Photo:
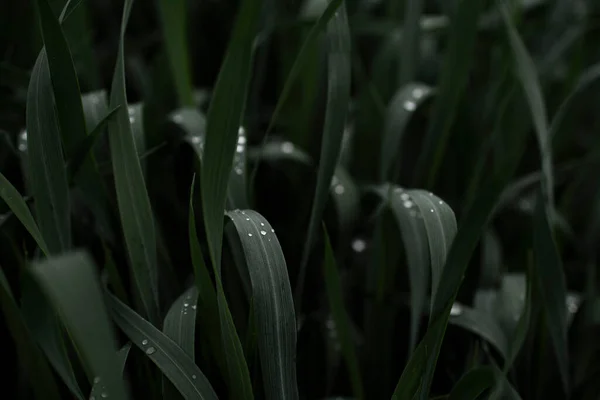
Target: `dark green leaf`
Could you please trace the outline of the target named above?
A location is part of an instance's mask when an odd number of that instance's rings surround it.
[[[488,389],[494,386],[496,378],[493,368],[489,367],[479,367],[469,371],[464,375],[461,378],[452,390],[447,400],[477,400],[481,394]]]
[[[250,210],[238,211],[227,213],[234,225],[241,241],[246,264],[252,287],[252,300],[256,321],[259,351],[266,398],[274,400],[285,399],[298,399],[298,391],[296,379],[296,321],[292,294],[284,256],[274,231],[266,219],[256,212]]]
[[[152,211],[137,152],[129,119],[125,86],[124,59],[124,36],[133,0],[126,0],[124,5],[118,54],[111,90],[110,101],[110,108],[121,106],[114,117],[109,123],[109,134],[113,171],[119,211],[124,235],[127,246],[132,277],[145,312],[150,321],[158,322],[158,281],[156,241]]]
[[[105,386],[101,379],[95,378],[93,382],[93,385],[89,396],[91,400],[98,399],[107,398],[108,394]],[[117,352],[117,359],[120,366],[121,375],[123,374],[131,347],[130,341]]]
[[[91,260],[83,253],[79,252],[49,259],[43,262],[35,264],[32,269],[33,275],[52,301],[53,305],[60,313],[63,321],[77,349],[83,363],[91,377],[100,377],[105,383],[106,388],[111,397],[120,400],[128,399],[126,387],[118,371],[118,362],[116,356],[116,343],[111,325],[103,302],[101,289]]]

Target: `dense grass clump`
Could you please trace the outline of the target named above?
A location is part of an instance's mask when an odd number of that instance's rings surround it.
[[[241,0],[193,1],[9,0],[0,15],[0,323],[2,398],[46,400],[73,399],[396,399],[600,399],[600,297],[597,289],[600,230],[600,141],[597,112],[600,53],[597,48],[600,7],[592,0]]]

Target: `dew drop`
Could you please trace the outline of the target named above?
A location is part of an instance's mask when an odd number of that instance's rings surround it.
[[[195,306],[194,304],[191,308],[194,310],[198,309],[197,308],[196,304]]]
[[[266,231],[262,230],[260,231],[261,235],[265,236],[267,233]]]
[[[462,306],[456,303],[452,305],[452,307],[450,313],[451,316],[456,316],[461,315],[463,311]]]
[[[94,376],[93,382],[94,384],[98,384],[101,380],[102,379],[98,376],[96,376],[95,378]]]
[[[147,345],[148,344],[148,340],[146,339],[145,338],[142,342],[142,345]]]
[[[412,94],[415,99],[420,99],[424,94],[424,93],[423,89],[419,88],[415,88],[414,90],[413,88]]]
[[[250,221],[250,218],[246,218],[246,221]]]
[[[103,392],[101,394],[102,399],[103,398],[107,398],[109,397],[108,394],[109,393]]]
[[[173,117],[174,122],[178,123],[178,124],[183,122],[183,117],[179,114],[175,115]]]
[[[403,206],[406,208],[411,208],[413,206],[413,202],[409,200],[403,203]]]
[[[201,142],[201,138],[198,136],[192,136],[191,141],[195,144],[199,144]]]
[[[240,136],[238,139],[238,144],[241,145],[245,144],[246,142],[246,138],[244,136]]]
[[[440,200],[438,203],[438,204],[443,205],[443,201]]]
[[[184,302],[184,307],[188,307],[189,305],[190,304],[186,302],[185,304]]]
[[[238,135],[244,135],[245,133],[246,132],[244,127],[242,126],[240,126],[238,130]]]
[[[405,110],[413,112],[416,108],[416,104],[412,101],[407,100],[407,101],[404,102],[403,106]]]
[[[27,145],[23,143],[20,143],[18,147],[19,150],[23,152],[27,150]]]
[[[253,236],[252,233],[248,233],[248,236],[251,237]]]
[[[400,197],[402,199],[400,200],[406,201],[410,200],[410,196],[406,193],[402,193]]]
[[[294,149],[294,145],[290,142],[284,142],[281,147],[282,152],[288,154],[292,153]]]
[[[344,186],[340,185],[336,185],[334,190],[336,194],[341,195],[345,192],[345,190]]]
[[[242,168],[238,168],[240,167],[236,168],[235,169],[235,173],[238,175],[242,175],[243,173],[243,172]]]
[[[260,224],[261,226],[265,226],[264,223],[261,222]]]
[[[25,131],[23,131],[21,135],[21,139],[23,140],[27,140],[28,136],[27,132]]]
[[[434,213],[434,209],[430,209],[430,212],[433,213]]]
[[[149,347],[145,352],[147,355],[151,355],[155,353],[156,351],[157,350],[153,347]]]
[[[276,231],[272,228],[271,231],[273,233]]]
[[[194,373],[192,376],[192,380],[193,378],[195,380],[197,377]]]
[[[132,116],[129,117],[129,122],[132,123],[134,123],[135,122],[135,118]]]
[[[366,242],[362,239],[354,239],[352,243],[352,248],[355,252],[359,253],[363,252],[366,248]]]
[[[242,145],[237,145],[236,149],[237,153],[242,153],[244,150],[244,146]]]

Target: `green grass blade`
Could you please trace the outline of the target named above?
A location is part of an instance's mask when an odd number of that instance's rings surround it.
[[[547,324],[557,361],[565,393],[569,394],[570,385],[569,378],[569,361],[567,331],[567,310],[565,301],[567,293],[563,267],[554,239],[548,216],[549,210],[539,198],[536,211],[533,240],[535,263],[535,274],[541,294]]]
[[[355,346],[351,337],[351,333],[350,318],[345,308],[342,293],[342,287],[339,274],[337,270],[336,263],[332,248],[326,231],[324,231],[325,239],[324,273],[325,277],[326,290],[330,308],[340,341],[341,348],[345,358],[354,396],[357,399],[364,399],[365,395],[360,374],[360,369]]]
[[[419,324],[426,304],[428,283],[430,274],[429,245],[423,221],[417,218],[416,212],[408,202],[411,197],[400,187],[387,188],[383,187],[379,192],[383,199],[388,199],[389,205],[401,233],[401,237],[406,254],[409,277],[411,302],[411,315],[409,349],[409,353],[413,352],[417,343]]]
[[[128,399],[127,391],[124,383],[118,372],[118,364],[116,356],[116,343],[113,331],[105,307],[100,286],[91,260],[83,253],[77,252],[49,259],[33,266],[32,273],[51,300],[54,306],[60,313],[63,321],[78,351],[89,377],[100,377],[105,383],[107,390],[111,397],[120,400]]]
[[[258,336],[258,345],[266,397],[271,400],[298,399],[298,391],[296,379],[296,321],[292,294],[285,259],[277,237],[267,220],[256,212],[250,210],[242,211],[238,210],[227,214],[234,224],[240,239],[252,288],[252,296]]]
[[[416,170],[416,176],[418,180],[424,180],[428,186],[432,186],[436,179],[450,131],[456,116],[458,107],[466,87],[472,62],[477,34],[477,28],[478,18],[486,2],[479,0],[462,0],[456,8],[452,20],[438,92],[431,119]]]
[[[380,168],[380,179],[383,181],[395,182],[398,174],[394,167],[397,165],[400,152],[400,148],[406,129],[411,117],[421,104],[429,98],[434,92],[429,86],[419,83],[409,83],[402,87],[392,98],[386,112],[381,151]]]
[[[112,84],[110,98],[110,108],[121,106],[113,120],[109,124],[109,135],[113,172],[118,205],[122,227],[127,247],[132,277],[147,317],[154,323],[158,323],[158,281],[156,239],[153,217],[150,203],[135,145],[127,109],[127,101],[125,89],[124,56],[124,36],[132,4],[132,0],[126,0],[124,5],[118,54]]]
[[[313,198],[311,213],[309,221],[308,230],[295,292],[295,301],[297,309],[301,309],[301,303],[308,260],[322,217],[328,197],[328,190],[338,161],[350,98],[351,73],[350,62],[350,35],[345,3],[340,6],[328,25],[327,31],[328,45],[328,86],[326,107],[316,188]]]
[[[28,153],[27,157],[29,174],[28,180],[34,200],[36,218],[40,230],[50,253],[60,253],[70,248],[71,244],[71,224],[69,192],[66,169],[64,163],[60,137],[54,107],[54,102],[46,53],[43,49],[39,55],[33,69],[27,95],[27,105],[26,112],[28,143]]]
[[[92,400],[97,399],[107,398],[108,394],[106,391],[106,387],[101,379],[95,378],[93,384],[90,394],[89,398]],[[131,343],[128,343],[120,349],[117,353],[117,357],[118,363],[120,367],[121,376],[124,372],[128,356],[130,352],[131,347]]]
[[[65,336],[63,331],[63,327],[48,298],[43,294],[39,285],[31,279],[25,279],[21,286],[21,311],[23,318],[29,329],[32,335],[44,352],[50,364],[74,396],[78,399],[83,400],[84,396],[76,379],[72,363],[68,355],[64,340]]]
[[[45,255],[49,255],[50,252],[38,227],[28,207],[23,198],[17,190],[6,178],[1,172],[0,174],[0,196],[30,234],[34,239],[39,247]]]
[[[193,106],[193,88],[187,49],[187,34],[186,30],[187,26],[186,20],[188,3],[184,0],[157,0],[158,6],[158,12],[162,25],[163,35],[165,46],[169,59],[171,72],[177,93],[180,106]]]
[[[513,57],[515,72],[520,82],[526,97],[535,130],[539,148],[541,160],[541,167],[544,178],[542,182],[543,194],[552,208],[553,204],[552,150],[549,132],[547,114],[542,91],[534,62],[529,54],[514,25],[509,10],[504,3],[499,5],[506,29]]]
[[[238,135],[235,154],[234,153],[233,167],[230,172],[227,191],[227,197],[228,209],[241,208],[246,208],[248,207],[246,171],[246,156],[247,142],[245,129],[241,126],[238,130]]]
[[[508,342],[504,333],[498,324],[489,314],[455,303],[452,308],[449,323],[460,327],[477,335],[491,344],[500,354],[504,360],[508,360],[509,350]]]
[[[302,69],[311,56],[311,51],[320,35],[343,2],[343,0],[332,0],[327,6],[307,35],[301,48],[296,57],[284,84],[283,88],[271,117],[269,125],[266,131],[267,136],[275,124],[283,108]]]
[[[402,48],[400,54],[400,71],[398,87],[402,87],[415,79],[416,74],[420,59],[419,57],[421,40],[421,16],[424,10],[425,1],[421,0],[409,0],[405,2],[405,8],[404,21],[402,35]]]
[[[496,375],[492,367],[479,367],[469,371],[461,377],[461,378],[452,390],[447,400],[477,400],[481,394],[494,386],[496,379]]]
[[[215,310],[217,315],[221,341],[218,347],[213,347],[217,357],[217,361],[224,364],[230,392],[233,398],[244,400],[254,398],[250,376],[243,350],[225,295],[219,268],[213,263],[213,268],[216,284],[216,295],[213,295],[212,284],[203,260],[202,252],[198,242],[195,224],[195,217],[192,200],[194,195],[194,183],[192,183],[192,189],[190,197],[190,212],[189,223],[190,243],[196,279],[202,301],[210,318],[215,318]],[[213,327],[210,338],[217,333],[216,328]],[[222,352],[215,349],[222,348]]]
[[[179,391],[184,398],[189,399],[216,400],[217,396],[206,377],[189,356],[172,340],[111,294],[109,292],[106,297],[113,320],[134,344],[147,355],[149,359],[153,362]]]
[[[164,320],[163,327],[163,333],[171,339],[194,361],[195,355],[195,334],[198,297],[198,290],[196,286],[192,286],[176,299],[169,310]],[[167,381],[163,379],[163,397],[171,399],[178,398],[178,393],[174,387]]]
[[[434,303],[447,255],[457,231],[456,220],[453,210],[444,201],[430,193],[419,190],[410,190],[408,193],[409,199],[414,202],[423,218],[429,243],[431,269],[432,273],[432,287],[431,294],[432,304]]]
[[[217,80],[208,112],[205,148],[201,174],[201,195],[204,221],[210,256],[214,268],[220,271],[223,228],[223,214],[225,207],[229,177],[231,172],[239,129],[244,113],[248,87],[251,75],[253,54],[253,45],[257,31],[263,2],[259,0],[244,0],[241,4],[224,61]]]
[[[352,230],[353,225],[357,218],[359,213],[360,199],[359,190],[352,178],[345,168],[338,166],[333,177],[330,187],[330,195],[334,203],[336,212],[338,219],[338,229],[340,233],[340,238],[346,237]]]
[[[4,315],[4,322],[15,343],[19,362],[27,373],[26,375],[31,381],[31,387],[37,400],[60,400],[61,396],[51,368],[44,355],[40,350],[30,333],[23,319],[18,306],[13,296],[7,280],[2,269],[0,267],[0,307]]]
[[[92,132],[107,114],[109,112],[106,90],[100,90],[94,92],[88,93],[82,96],[82,102],[86,123],[87,131]]]

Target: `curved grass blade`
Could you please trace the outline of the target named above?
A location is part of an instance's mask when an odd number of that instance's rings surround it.
[[[291,142],[287,141],[272,140],[262,145],[262,147],[255,151],[250,150],[248,154],[249,158],[256,160],[278,161],[283,160],[292,160],[308,166],[313,162],[312,158],[307,154],[296,146]]]
[[[216,271],[220,271],[223,228],[223,214],[226,202],[228,181],[231,172],[239,129],[244,113],[248,87],[251,75],[253,54],[253,45],[257,31],[263,2],[259,0],[244,0],[241,5],[223,64],[219,73],[208,112],[206,139],[201,174],[201,195],[205,228],[211,261]]]
[[[0,175],[0,196],[30,234],[34,239],[39,247],[46,256],[50,254],[49,250],[28,207],[23,198],[17,190],[5,177],[1,172]]]
[[[170,66],[177,93],[180,106],[193,106],[192,81],[190,71],[190,64],[187,51],[187,35],[186,28],[187,2],[184,0],[158,0],[158,6],[159,14],[161,21],[166,51],[169,57]]]
[[[52,370],[45,357],[33,339],[23,319],[18,306],[15,300],[3,270],[0,267],[0,307],[4,315],[4,322],[15,342],[19,362],[27,373],[26,375],[31,381],[31,387],[35,397],[38,400],[57,400],[61,399],[61,395],[53,374]]]
[[[124,56],[124,36],[133,0],[126,0],[124,5],[118,54],[111,90],[110,101],[110,108],[121,106],[113,120],[109,124],[109,135],[113,172],[119,212],[123,231],[127,247],[132,277],[145,312],[150,321],[158,323],[158,281],[156,239],[153,217],[150,203],[135,145],[127,109],[127,101],[125,89]]]
[[[212,387],[207,379],[191,358],[172,340],[111,294],[107,293],[106,299],[109,305],[109,309],[114,321],[136,346],[144,352],[148,357],[162,372],[179,391],[184,398],[191,399],[214,400],[218,399]]]
[[[380,165],[380,180],[395,182],[397,178],[397,172],[392,168],[397,165],[400,147],[409,121],[412,116],[422,103],[428,99],[434,93],[432,88],[424,84],[418,83],[409,83],[398,90],[390,102],[386,112],[382,143]]]
[[[553,190],[552,157],[551,139],[549,134],[547,114],[542,92],[535,65],[519,35],[517,30],[513,23],[509,10],[505,4],[498,2],[506,29],[515,64],[516,74],[519,79],[523,90],[526,96],[535,130],[539,148],[541,160],[541,167],[544,178],[542,185],[544,197],[553,209]]]
[[[187,290],[173,303],[166,316],[163,325],[163,333],[171,339],[194,361],[195,356],[195,340],[196,314],[198,298],[198,289],[195,285]],[[174,399],[178,396],[175,388],[167,381],[163,379],[163,398]]]
[[[76,379],[72,363],[67,353],[67,349],[64,341],[65,337],[63,327],[48,298],[43,294],[39,285],[34,281],[25,277],[21,286],[21,313],[26,324],[33,337],[44,352],[50,364],[64,383],[75,397],[80,400],[85,399]]]
[[[437,291],[442,274],[446,258],[457,231],[456,220],[453,210],[444,202],[439,198],[430,192],[429,193],[419,190],[410,190],[409,196],[418,208],[423,219],[429,243],[430,257],[432,276],[432,289],[431,294],[432,304],[434,303]]]
[[[355,345],[351,337],[350,318],[344,306],[341,283],[337,269],[334,254],[326,230],[324,230],[325,242],[325,247],[324,270],[326,289],[329,304],[340,342],[341,347],[346,363],[351,382],[353,392],[355,399],[364,399],[365,395],[360,374],[360,370]]]
[[[349,104],[350,96],[351,73],[350,62],[350,35],[345,3],[343,3],[328,24],[327,32],[328,44],[328,87],[326,108],[316,188],[313,199],[306,240],[303,252],[295,293],[295,303],[299,314],[304,287],[305,276],[309,257],[325,207],[328,195],[328,189],[338,161]]]
[[[410,283],[411,309],[411,317],[409,347],[409,353],[413,352],[417,343],[419,323],[425,307],[429,277],[429,244],[424,224],[414,209],[410,201],[410,195],[401,188],[397,187],[382,188],[378,190],[381,196],[387,200],[399,228],[406,255]]]
[[[109,111],[108,106],[107,95],[105,90],[100,90],[98,91],[91,92],[82,96],[82,102],[86,124],[87,130],[91,132],[93,131],[106,115]]]
[[[298,391],[296,379],[296,321],[292,294],[284,256],[276,236],[268,221],[257,212],[249,210],[237,211],[226,213],[235,226],[241,242],[252,287],[252,296],[258,336],[258,345],[266,397],[271,400],[298,399]]]
[[[567,310],[565,301],[567,293],[563,267],[553,236],[549,222],[547,206],[539,198],[536,209],[533,242],[535,261],[535,275],[538,283],[547,324],[557,360],[563,386],[567,396],[570,390],[569,373],[569,361],[567,331]]]
[[[92,400],[97,399],[107,398],[109,393],[105,392],[106,388],[102,381],[100,377],[95,377],[93,381],[93,385],[90,394],[89,398]],[[120,366],[121,376],[124,372],[127,360],[131,347],[130,341],[117,352],[117,359]]]
[[[436,179],[444,151],[452,125],[456,117],[458,106],[466,86],[473,57],[477,33],[478,18],[486,2],[478,0],[463,0],[457,6],[452,19],[442,74],[430,124],[424,141],[423,148],[417,164],[416,173],[417,180],[425,180],[428,186],[432,186]]]
[[[116,343],[110,322],[103,302],[101,289],[96,276],[92,262],[85,253],[77,252],[57,257],[51,258],[32,267],[32,274],[51,300],[54,306],[60,313],[63,321],[88,372],[94,377],[99,376],[105,383],[107,390],[111,397],[120,400],[128,399],[126,387],[118,372],[118,364],[116,356]]]
[[[344,237],[344,235],[350,233],[358,215],[360,198],[358,189],[348,172],[343,167],[338,166],[332,179],[330,187],[330,195],[334,202],[338,220],[338,228],[341,233],[340,237]]]
[[[454,387],[449,395],[448,400],[477,400],[482,393],[494,386],[496,381],[496,375],[494,369],[491,367],[478,367],[467,372]]]
[[[489,314],[455,303],[452,308],[449,323],[458,326],[479,336],[491,344],[500,354],[507,361],[509,354],[509,348],[507,339],[501,328]]]
[[[71,225],[69,193],[66,169],[64,163],[60,137],[54,107],[54,102],[46,53],[43,49],[39,55],[33,69],[27,95],[27,103],[26,112],[28,143],[27,148],[28,153],[27,157],[29,174],[28,179],[29,187],[35,200],[34,205],[38,225],[50,253],[60,253],[70,248],[71,244]]]

